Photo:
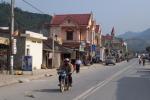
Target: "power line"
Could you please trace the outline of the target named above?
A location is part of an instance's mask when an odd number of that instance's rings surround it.
[[[25,0],[21,0],[33,8],[41,13],[46,14],[44,12],[33,5]]]

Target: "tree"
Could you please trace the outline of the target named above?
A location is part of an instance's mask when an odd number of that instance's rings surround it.
[[[150,52],[150,46],[148,46],[147,48],[146,46],[146,51]]]

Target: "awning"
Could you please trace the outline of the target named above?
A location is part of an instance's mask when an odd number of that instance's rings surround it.
[[[0,37],[0,44],[9,45],[9,39],[8,38]]]

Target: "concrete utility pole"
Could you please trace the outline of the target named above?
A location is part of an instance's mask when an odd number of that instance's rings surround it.
[[[54,58],[55,54],[54,56],[55,51],[54,53],[55,47],[54,43],[55,33],[52,33],[52,68],[54,68],[54,59],[55,57]]]
[[[15,0],[11,0],[11,28],[10,41],[10,74],[13,74],[13,64],[14,62],[13,59],[14,61],[13,56],[13,44],[14,36],[13,38],[14,28],[14,8]]]

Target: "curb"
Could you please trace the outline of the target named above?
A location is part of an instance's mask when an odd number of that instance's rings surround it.
[[[54,76],[57,74],[55,73],[49,74],[47,71],[47,73],[42,74],[38,75],[33,76],[35,75],[31,75],[26,77],[22,76],[24,77],[21,77],[14,79],[6,81],[0,82],[0,87],[3,87],[15,84],[19,83],[23,83],[20,81],[25,79],[26,80],[33,81],[31,80],[36,80],[41,78]],[[50,75],[48,76],[45,75],[48,74]]]
[[[7,81],[0,83],[0,87],[8,86],[14,84],[19,83],[19,81],[17,80],[10,80],[9,82]]]

